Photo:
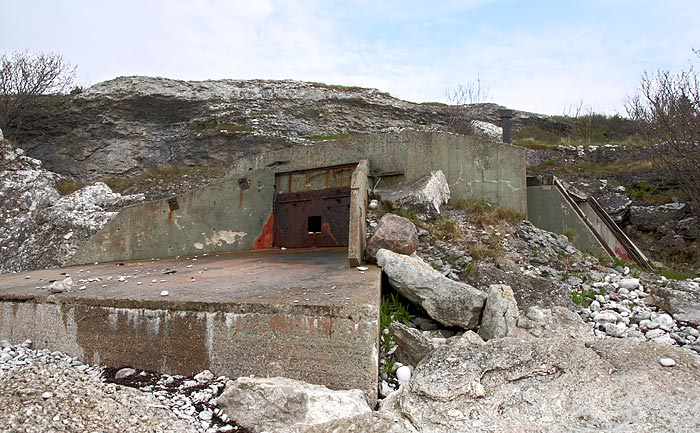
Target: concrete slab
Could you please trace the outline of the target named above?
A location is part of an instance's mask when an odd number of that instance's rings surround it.
[[[205,256],[89,265],[0,276],[0,338],[16,342],[32,339],[36,347],[65,351],[87,362],[117,367],[130,366],[172,374],[190,374],[206,369],[233,377],[247,375],[288,377],[340,389],[359,388],[366,392],[370,401],[376,399],[380,286],[380,269],[371,266],[364,272],[347,266],[347,248],[249,251]],[[51,280],[62,280],[69,275],[74,281],[69,292],[51,294],[47,288]]]

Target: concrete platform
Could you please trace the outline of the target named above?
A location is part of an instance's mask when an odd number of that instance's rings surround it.
[[[0,276],[0,338],[15,342],[32,339],[36,347],[64,351],[86,362],[118,367],[129,366],[172,374],[190,374],[208,369],[219,375],[237,377],[245,375],[289,377],[338,389],[358,388],[366,392],[372,402],[376,397],[380,287],[380,270],[374,266],[363,272],[347,266],[347,248],[253,251],[194,257],[91,265]],[[47,288],[51,280],[63,281],[68,275],[74,280],[70,292],[51,294]]]

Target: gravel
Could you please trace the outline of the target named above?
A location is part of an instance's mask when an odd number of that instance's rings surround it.
[[[124,377],[125,369],[111,369],[100,366],[88,365],[64,353],[31,349],[32,342],[28,340],[20,345],[12,345],[5,341],[0,341],[0,405],[3,414],[0,418],[0,431],[7,432],[148,432],[248,432],[226,416],[216,405],[216,399],[224,389],[229,378],[215,376],[207,370],[192,377],[170,376],[135,370]],[[114,378],[121,371],[120,378]]]

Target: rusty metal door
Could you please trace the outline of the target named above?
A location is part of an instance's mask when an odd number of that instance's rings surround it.
[[[295,248],[314,247],[348,246],[350,195],[350,187],[342,187],[309,191],[277,194],[275,202],[275,227],[274,246],[279,247]]]

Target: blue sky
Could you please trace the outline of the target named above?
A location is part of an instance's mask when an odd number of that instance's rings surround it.
[[[488,92],[486,100],[517,109],[560,115],[580,107],[610,114],[623,113],[625,96],[633,94],[643,71],[688,68],[693,57],[691,48],[700,48],[700,0],[594,0],[578,1],[464,0],[460,1],[376,0],[205,0],[199,1],[159,0],[83,1],[74,0],[0,0],[0,53],[19,50],[60,52],[77,67],[80,84],[89,85],[121,75],[148,75],[195,80],[226,78],[243,79],[293,79],[378,88],[404,100],[446,102],[446,89],[479,81]]]

